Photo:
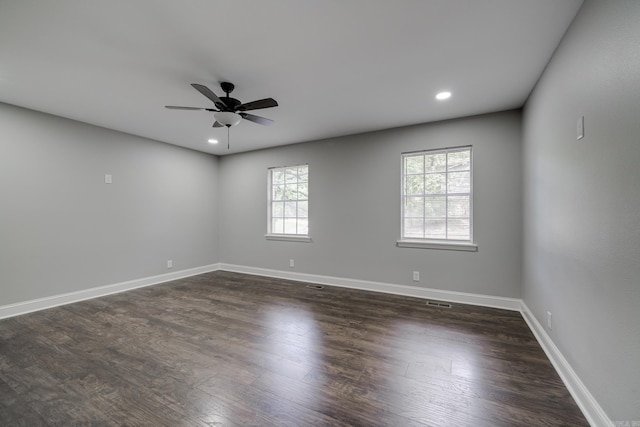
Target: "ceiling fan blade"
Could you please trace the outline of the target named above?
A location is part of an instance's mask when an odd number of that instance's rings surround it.
[[[193,87],[197,90],[203,95],[212,101],[217,107],[221,108],[225,108],[227,107],[225,103],[214,93],[207,87],[203,85],[197,84],[191,84],[192,88]]]
[[[278,106],[278,103],[272,98],[261,99],[243,104],[238,107],[238,110],[243,111],[259,109],[274,107]]]
[[[271,125],[275,122],[274,121],[270,119],[258,116],[246,113],[239,113],[244,119],[263,125],[267,125],[267,126]]]
[[[209,108],[192,107],[176,106],[166,106],[164,107],[168,109],[187,110],[191,110],[210,111],[217,111],[217,110]]]
[[[212,127],[221,127],[225,126],[223,125],[217,121],[215,122],[214,123]]]

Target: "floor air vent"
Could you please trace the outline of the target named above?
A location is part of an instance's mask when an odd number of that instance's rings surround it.
[[[450,303],[439,302],[435,301],[427,301],[426,304],[427,306],[443,308],[450,308],[452,307]]]
[[[307,288],[316,289],[324,289],[324,286],[320,285],[316,285],[310,284],[306,286]]]

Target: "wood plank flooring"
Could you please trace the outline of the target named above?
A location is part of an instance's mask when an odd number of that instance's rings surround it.
[[[133,426],[519,426],[589,425],[518,312],[454,304],[450,309],[425,306],[425,300],[331,287],[312,289],[300,283],[226,272],[216,272],[11,318],[0,321],[0,426],[128,425]]]

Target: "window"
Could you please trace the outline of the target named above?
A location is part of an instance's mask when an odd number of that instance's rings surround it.
[[[308,240],[309,234],[308,214],[309,192],[309,183],[308,165],[273,168],[269,169],[268,216],[268,231],[267,238],[282,240]]]
[[[472,242],[472,164],[471,147],[452,148],[402,154],[402,227],[400,246],[419,247],[439,247],[437,243],[445,243],[441,247],[447,249],[446,245],[454,243],[475,247]],[[430,246],[424,243],[436,243]]]

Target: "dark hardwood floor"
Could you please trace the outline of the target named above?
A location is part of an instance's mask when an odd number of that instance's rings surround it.
[[[522,426],[589,425],[518,312],[454,304],[452,308],[427,307],[424,300],[331,287],[317,290],[300,283],[225,272],[217,272],[33,313],[0,321],[0,426],[80,425],[223,426]]]

